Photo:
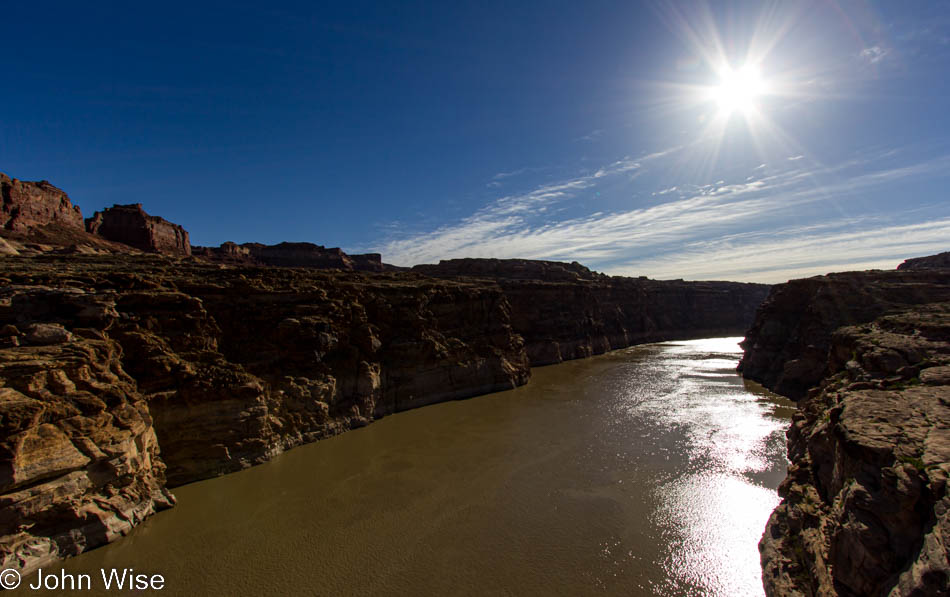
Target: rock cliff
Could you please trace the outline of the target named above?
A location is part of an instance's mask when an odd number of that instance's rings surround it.
[[[0,272],[0,422],[0,563],[25,571],[117,538],[152,512],[174,502],[166,488],[258,464],[287,449],[363,425],[387,414],[436,402],[513,388],[528,381],[530,364],[577,358],[638,342],[740,329],[765,290],[762,286],[614,279],[576,265],[544,263],[488,264],[495,277],[421,275],[416,272],[364,273],[348,271],[230,265],[144,253],[97,255],[47,253],[33,257],[5,257]],[[519,329],[531,339],[527,349]]]
[[[857,272],[817,277],[776,286],[760,310],[746,340],[742,373],[801,401],[788,436],[789,472],[779,491],[783,500],[772,514],[760,544],[766,595],[936,595],[950,592],[950,497],[947,492],[950,454],[950,270],[900,272]]]
[[[116,538],[153,511],[173,503],[167,487],[234,471],[266,460],[288,448],[366,424],[382,415],[435,402],[508,389],[527,382],[530,373],[521,338],[511,330],[506,297],[494,285],[382,274],[372,278],[340,272],[226,267],[201,262],[143,255],[107,256],[45,255],[40,258],[7,258],[0,274],[0,455],[0,563],[27,571]]]
[[[524,339],[527,353],[532,366],[552,364],[602,353],[636,344],[665,340],[723,335],[742,335],[769,289],[767,285],[726,282],[708,282],[660,281],[643,278],[613,277],[593,272],[581,264],[510,259],[459,259],[441,262],[437,265],[415,266],[412,271],[436,277],[452,279],[468,276],[494,281],[504,292],[510,302],[512,326]]]
[[[86,230],[112,241],[122,243],[146,252],[153,252],[171,255],[191,255],[191,247],[188,233],[180,225],[174,224],[160,217],[147,214],[140,204],[118,205],[94,213],[93,217],[85,219]]]
[[[818,384],[824,377],[833,331],[839,327],[869,322],[886,313],[928,303],[950,301],[950,288],[947,271],[900,270],[895,271],[848,272],[791,281],[774,287],[759,309],[743,343],[744,354],[738,368],[744,377],[756,381],[777,392],[795,399],[804,397],[808,389]]]
[[[239,244],[227,242],[218,247],[194,247],[193,254],[207,260],[231,264],[256,265],[283,267],[299,267],[319,269],[335,269],[353,271],[365,271],[378,272],[395,269],[382,263],[381,255],[377,253],[350,255],[338,248],[330,248],[306,242],[285,242],[274,245],[266,245],[259,243],[249,243]]]
[[[80,209],[72,204],[65,192],[46,181],[32,182],[19,181],[0,172],[0,228],[11,231],[23,232],[46,225],[52,224],[83,231],[83,219]]]

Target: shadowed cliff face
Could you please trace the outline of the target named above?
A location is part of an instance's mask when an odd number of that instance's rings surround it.
[[[788,435],[789,473],[779,490],[784,502],[773,512],[760,544],[765,589],[768,595],[935,595],[950,592],[950,564],[946,555],[950,535],[950,501],[946,486],[950,463],[950,270],[861,272],[818,277],[777,286],[760,309],[744,345],[743,374],[801,400]]]
[[[93,216],[84,220],[87,231],[112,241],[122,243],[147,252],[154,252],[171,255],[191,255],[191,248],[188,233],[180,226],[167,221],[163,218],[147,214],[140,203],[128,205],[115,205],[102,211],[95,212]]]
[[[234,269],[157,257],[44,257],[34,259],[15,258],[4,262],[0,303],[0,455],[0,551],[4,565],[27,571],[117,538],[154,511],[174,502],[166,487],[234,471],[264,461],[289,448],[366,424],[378,416],[426,404],[512,388],[528,381],[529,370],[521,339],[511,330],[506,299],[497,286],[382,275],[371,279],[350,274],[296,270]]]
[[[903,262],[898,266],[897,270],[946,269],[950,269],[950,252],[944,252],[938,254],[924,257],[908,259]]]
[[[353,272],[231,266],[153,255],[45,255],[5,258],[0,275],[0,426],[0,552],[4,564],[26,571],[111,540],[174,499],[165,488],[234,471],[265,461],[289,448],[367,424],[379,416],[428,404],[512,388],[528,381],[531,363],[559,362],[641,342],[740,330],[765,288],[754,285],[623,280],[590,273],[593,279],[555,277],[554,281],[507,278],[436,278],[408,272],[365,274]]]
[[[470,277],[492,280],[503,290],[510,303],[512,324],[516,332],[524,338],[526,350],[532,366],[552,364],[602,353],[631,345],[666,340],[731,335],[741,335],[748,327],[758,306],[768,293],[768,285],[719,282],[656,281],[645,278],[612,277],[593,272],[581,264],[511,259],[455,259],[441,262],[437,265],[415,266],[412,271],[447,279]]]
[[[770,389],[794,399],[801,399],[808,389],[818,384],[824,376],[833,332],[840,326],[869,322],[886,313],[899,311],[912,306],[950,300],[950,270],[920,271],[919,270],[838,273],[797,280],[775,286],[759,309],[742,345],[744,352],[739,368],[744,377],[758,382]]]

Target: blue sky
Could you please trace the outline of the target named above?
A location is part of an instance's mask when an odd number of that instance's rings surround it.
[[[11,3],[4,7],[4,33],[0,38],[0,171],[25,180],[47,179],[66,190],[85,215],[114,203],[142,202],[147,211],[186,226],[194,243],[309,241],[354,252],[381,251],[386,262],[406,265],[464,256],[576,260],[605,273],[669,278],[773,281],[847,269],[892,268],[903,259],[950,249],[950,2],[880,2],[833,0],[790,2],[592,2],[520,2],[160,3],[146,9],[127,3]],[[758,74],[757,94],[736,105],[715,100],[726,64],[736,71],[751,63]]]

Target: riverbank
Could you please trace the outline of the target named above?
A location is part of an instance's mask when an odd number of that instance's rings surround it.
[[[785,474],[784,431],[792,411],[790,402],[743,382],[735,373],[738,338],[645,345],[533,370],[531,383],[513,390],[401,412],[364,428],[292,450],[261,466],[175,489],[179,505],[146,521],[123,540],[61,563],[69,574],[97,572],[101,568],[129,568],[166,577],[165,595],[265,594],[400,595],[408,594],[643,595],[690,593],[723,597],[762,594],[756,540],[778,498],[774,490]]]
[[[222,265],[196,259],[137,254],[88,255],[48,253],[3,258],[0,312],[0,402],[5,470],[0,477],[0,549],[5,565],[28,571],[119,538],[153,513],[175,503],[169,488],[260,464],[291,448],[362,426],[386,415],[424,405],[514,388],[527,382],[532,364],[584,357],[642,342],[726,332],[743,332],[766,286],[720,282],[667,282],[602,276],[584,268],[546,262],[492,262],[496,268],[523,267],[550,273],[549,279],[465,277],[448,270],[438,277],[409,272],[375,273]]]
[[[950,592],[950,569],[947,546],[950,542],[950,496],[947,492],[950,455],[950,270],[905,268],[894,272],[853,272],[793,281],[775,288],[758,313],[744,344],[743,374],[800,401],[788,435],[789,475],[778,490],[783,500],[770,519],[760,544],[766,595],[935,595]]]

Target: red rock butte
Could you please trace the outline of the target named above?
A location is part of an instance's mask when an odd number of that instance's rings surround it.
[[[67,228],[84,229],[82,215],[78,206],[73,206],[65,192],[46,181],[32,182],[21,181],[0,172],[0,196],[2,200],[0,207],[0,222],[4,230],[23,232],[49,224],[59,224]]]
[[[167,221],[163,218],[147,214],[139,203],[124,205],[115,205],[111,208],[95,212],[93,216],[84,220],[87,231],[113,241],[123,243],[147,252],[187,256],[192,255],[188,232],[181,226]]]

